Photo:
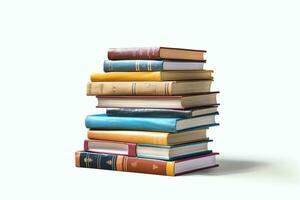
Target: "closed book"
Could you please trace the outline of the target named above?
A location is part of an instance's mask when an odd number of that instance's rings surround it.
[[[97,107],[102,108],[143,108],[176,109],[187,109],[199,107],[204,106],[208,106],[217,105],[217,92],[211,92],[209,93],[203,93],[195,95],[186,95],[182,96],[178,95],[174,96],[97,96],[98,102]]]
[[[86,127],[90,129],[109,130],[138,130],[155,131],[170,132],[175,133],[179,131],[186,130],[194,128],[204,128],[216,125],[215,118],[215,114],[208,115],[185,119],[181,118],[167,118],[135,117],[126,117],[108,116],[105,114],[100,114],[96,115],[90,115],[86,117],[85,123]]]
[[[203,141],[193,142],[189,143],[174,145],[167,146],[165,145],[160,145],[142,144],[138,144],[136,148],[137,156],[137,157],[164,160],[176,160],[184,158],[191,157],[197,155],[202,155],[210,153],[212,153],[212,151],[208,149],[208,143],[212,141],[213,140],[205,140]]]
[[[204,61],[204,56],[205,50],[185,49],[181,48],[159,47],[135,47],[131,48],[110,48],[108,51],[108,58],[111,60],[155,60],[166,59],[185,60]]]
[[[84,149],[85,151],[89,151],[101,153],[117,154],[121,155],[136,156],[136,144],[132,143],[118,142],[114,141],[100,140],[84,140]]]
[[[211,80],[213,79],[212,75],[213,71],[211,70],[200,70],[196,71],[168,71],[146,72],[109,72],[105,73],[101,72],[91,74],[91,81],[94,82],[104,82],[108,81],[109,82],[116,81],[120,82],[127,81],[170,81],[191,80]]]
[[[184,174],[186,173],[218,166],[216,162],[216,155],[219,153],[214,153],[187,158],[174,161],[166,161],[160,160],[131,157],[121,155],[109,154],[104,154],[91,152],[81,151],[77,151],[75,154],[75,161],[76,167],[89,168],[109,170],[122,171],[141,173],[162,175],[173,176]]]
[[[100,95],[103,96],[107,95],[111,96],[116,95],[122,96],[120,95],[130,96],[128,95],[139,96],[156,95],[161,96],[193,94],[208,92],[210,92],[210,89],[212,81],[207,81],[204,80],[200,81],[178,81],[156,82],[92,82],[87,84],[87,95],[92,96]]]
[[[203,70],[204,62],[194,62],[186,61],[154,60],[105,60],[103,66],[104,73],[105,72],[137,72],[142,71],[140,72],[155,71],[160,71],[181,70]]]
[[[182,118],[191,118],[196,116],[200,116],[210,114],[217,113],[217,106],[203,106],[205,107],[200,107],[192,109],[183,110],[167,109],[154,109],[148,108],[150,109],[144,108],[110,108],[106,109],[106,114],[109,116],[130,117],[164,117],[171,118],[169,117]]]
[[[89,130],[87,135],[88,139],[93,140],[104,140],[124,142],[130,143],[143,144],[166,145],[173,145],[186,143],[199,141],[208,140],[207,134],[206,133],[206,129],[194,129],[185,131],[181,131],[176,133],[147,131],[125,130]]]

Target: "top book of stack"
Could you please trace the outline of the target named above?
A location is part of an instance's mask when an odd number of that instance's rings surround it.
[[[201,50],[185,49],[179,48],[159,47],[147,47],[143,48],[110,48],[108,52],[108,59],[113,60],[181,60],[198,61],[205,62],[204,57],[205,50]]]

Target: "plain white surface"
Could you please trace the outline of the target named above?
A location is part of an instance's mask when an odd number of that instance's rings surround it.
[[[117,1],[11,1],[0,1],[0,78],[1,103],[0,148],[1,152],[0,165],[0,199],[112,199],[122,198],[141,199],[252,199],[256,198],[281,199],[299,199],[299,115],[299,43],[299,1]],[[102,62],[109,47],[160,46],[207,49],[207,67],[215,70],[214,89],[222,91],[219,98],[221,104],[219,117],[220,127],[212,128],[210,134],[214,141],[211,147],[221,153],[217,161],[222,165],[217,169],[179,177],[168,177],[97,170],[79,169],[74,167],[74,151],[80,149],[86,134],[84,123],[85,115],[98,112],[95,108],[96,99],[85,96],[85,89],[90,73],[101,70]]]

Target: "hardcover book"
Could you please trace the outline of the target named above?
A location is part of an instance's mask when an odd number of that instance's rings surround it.
[[[104,130],[102,129],[115,130],[136,130],[155,131],[170,132],[175,133],[182,130],[186,130],[194,128],[204,128],[216,125],[215,118],[215,114],[208,115],[185,119],[181,118],[158,118],[142,117],[144,118],[138,117],[126,117],[108,116],[105,114],[99,114],[97,115],[90,115],[86,117],[85,124],[87,128],[92,129],[97,129]]]
[[[140,144],[118,142],[114,141],[100,140],[84,140],[84,151],[88,151],[100,153],[112,154],[125,155],[135,157],[135,156],[139,157],[156,159],[165,160],[173,160],[180,159],[197,155],[202,155],[213,152],[210,150],[208,150],[208,142],[211,142],[213,140],[206,140],[195,142],[176,145],[168,145],[170,146],[162,145]]]
[[[168,161],[149,159],[125,156],[121,155],[107,154],[96,153],[92,152],[79,151],[75,153],[75,159],[76,167],[89,168],[110,170],[131,172],[152,174],[172,176],[180,175],[186,173],[218,166],[216,162],[216,155],[219,153],[212,153],[178,160],[174,161]]]
[[[101,153],[117,154],[121,155],[136,156],[136,144],[132,143],[118,142],[114,141],[100,140],[84,140],[84,151],[89,151]]]
[[[135,96],[145,96],[152,95],[161,96],[193,94],[203,93],[210,92],[210,89],[212,81],[207,81],[203,80],[201,81],[178,81],[156,82],[94,82],[88,83],[87,88],[87,95],[91,96],[102,95],[102,96],[107,95],[111,96],[116,95],[122,96],[123,95],[128,96],[132,95]]]
[[[213,71],[211,70],[200,70],[196,71],[168,71],[146,72],[110,72],[104,73],[100,72],[91,74],[91,81],[94,82],[107,82],[117,81],[121,82],[125,81],[170,81],[191,80],[211,80],[213,79],[212,75]]]
[[[117,141],[129,143],[144,144],[167,145],[173,145],[186,143],[199,141],[208,140],[206,133],[206,129],[194,129],[190,130],[177,132],[175,135],[174,133],[151,131],[146,131],[124,130],[89,130],[87,136],[90,140],[102,140]]]
[[[203,70],[204,62],[190,62],[185,61],[155,60],[105,60],[104,63],[103,68],[104,72],[132,72],[145,71],[143,72],[152,71],[160,71],[181,70]]]
[[[150,109],[144,108],[110,108],[106,109],[106,114],[109,116],[130,117],[152,117],[181,118],[189,118],[210,114],[216,114],[218,113],[217,108],[217,106],[203,106],[205,107],[200,107],[192,109],[183,110],[165,109],[154,109],[148,108]]]
[[[217,92],[211,92],[209,93],[203,93],[195,95],[177,96],[97,96],[98,102],[98,106],[96,107],[103,108],[147,108],[180,109],[186,109],[199,107],[204,106],[208,106],[217,105]]]
[[[137,47],[139,48],[133,47],[135,48],[110,48],[108,51],[108,58],[111,60],[154,60],[167,59],[184,60],[205,61],[204,58],[204,53],[207,51],[203,50],[185,49],[180,48],[160,47]]]

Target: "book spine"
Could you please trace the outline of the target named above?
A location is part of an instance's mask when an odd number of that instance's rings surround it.
[[[161,117],[172,118],[170,117],[179,118],[191,118],[192,116],[192,111],[188,110],[180,110],[160,109],[144,109],[124,108],[109,108],[107,109],[106,110],[106,114],[109,116],[131,117]]]
[[[90,168],[110,170],[123,171],[140,173],[153,174],[161,175],[174,176],[174,168],[175,162],[171,161],[165,161],[149,159],[138,158],[119,155],[105,154],[89,152],[80,151],[75,153],[76,163],[76,167]]]
[[[148,47],[146,48],[110,48],[108,51],[108,59],[113,60],[151,60],[160,59],[160,48],[158,47]]]
[[[124,96],[168,96],[172,95],[172,88],[173,82],[91,82],[93,83],[88,83],[87,88],[87,95],[90,96],[98,96],[96,95],[104,96],[108,95],[111,96],[115,95],[119,96],[123,95]]]
[[[176,132],[176,130],[177,118],[150,118],[128,117],[113,117],[111,116],[109,117],[101,115],[91,115],[86,117],[85,124],[87,128],[93,129],[118,130],[136,130],[153,131],[172,132]]]
[[[161,72],[133,72],[129,73],[123,72],[110,72],[106,73],[95,73],[91,74],[91,81],[94,82],[100,82],[121,81],[161,81]]]
[[[89,139],[96,140],[105,140],[134,143],[141,144],[148,144],[165,145],[169,145],[168,140],[168,133],[159,132],[141,131],[135,132],[137,131],[115,131],[95,130],[89,130],[87,136]],[[131,146],[132,150],[133,152],[133,146],[132,148]],[[135,148],[134,146],[134,150],[135,152]]]
[[[79,167],[90,168],[101,169],[112,170],[116,170],[117,155],[109,154],[104,154],[88,152],[76,152],[75,154],[76,162],[76,166]]]
[[[144,72],[151,71],[162,71],[163,69],[163,61],[151,60],[116,60],[118,61],[105,60],[103,66],[104,72],[125,72],[146,71]]]

